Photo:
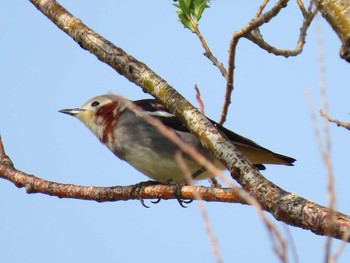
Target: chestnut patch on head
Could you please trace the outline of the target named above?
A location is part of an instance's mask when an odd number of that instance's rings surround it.
[[[115,139],[114,134],[114,129],[118,122],[118,119],[121,113],[118,109],[118,103],[114,101],[99,107],[96,112],[96,117],[103,120],[102,121],[100,125],[101,125],[103,129],[103,134],[101,139],[103,143],[108,144],[108,142],[113,144]]]

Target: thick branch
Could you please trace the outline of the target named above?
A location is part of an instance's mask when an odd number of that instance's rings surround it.
[[[267,180],[251,166],[249,162],[236,148],[219,133],[213,125],[179,94],[164,80],[158,76],[145,65],[94,32],[79,20],[75,18],[53,0],[31,0],[32,3],[58,26],[80,44],[83,48],[88,50],[104,62],[108,64],[125,77],[141,87],[157,98],[182,121],[183,121],[200,140],[205,147],[212,152],[214,156],[224,163],[232,173],[237,182],[250,192],[266,210],[272,213],[276,219],[298,227],[309,229],[316,233],[324,235],[328,234],[336,238],[340,238],[349,241],[350,217],[336,212],[336,232],[326,231],[329,220],[327,216],[329,211],[325,208],[295,195],[286,192]],[[2,170],[1,174],[7,172]]]
[[[331,213],[330,209],[305,199],[294,194],[285,191],[264,178],[255,177],[249,180],[245,180],[246,184],[242,184],[243,187],[249,191],[255,197],[259,200],[264,210],[269,211],[276,219],[284,222],[290,225],[308,229],[317,234],[322,235],[327,235],[350,242],[350,216],[334,211]],[[243,182],[246,177],[244,174],[238,174],[235,178],[238,182]]]
[[[350,62],[350,2],[346,0],[314,0],[314,2],[324,18],[325,18],[332,27],[335,32],[336,32],[342,43],[342,46],[340,52],[340,56],[348,62]]]
[[[20,188],[25,187],[28,194],[29,193],[40,193],[61,198],[67,198],[87,200],[93,200],[99,202],[115,201],[138,200],[142,197],[142,199],[176,199],[175,192],[177,186],[165,185],[155,185],[147,186],[141,189],[141,185],[119,186],[108,187],[80,186],[69,184],[63,184],[46,180],[30,175],[18,170],[4,162],[0,159],[0,177],[10,181]],[[181,190],[181,194],[184,199],[196,200],[199,195],[203,201],[204,200],[210,202],[225,202],[246,204],[238,197],[237,189],[227,189],[198,186],[184,186]]]
[[[98,202],[117,201],[136,200],[140,199],[140,192],[135,190],[139,185],[106,187],[80,186],[70,184],[62,184],[41,179],[32,175],[27,174],[16,169],[6,161],[5,163],[2,158],[0,161],[0,177],[10,181],[20,188],[25,187],[28,193],[40,193],[63,198],[67,198],[87,200],[93,200]],[[262,199],[275,199],[275,204],[271,207],[266,207],[272,203],[265,203],[263,208],[271,213],[278,219],[291,225],[298,226],[312,231],[317,234],[324,235],[328,231],[327,226],[330,221],[328,217],[329,213],[328,209],[317,204],[306,200],[294,194],[288,193],[276,186],[272,188],[263,181],[255,183],[259,185],[260,191],[251,191],[260,195]],[[199,195],[202,200],[210,202],[220,202],[237,203],[246,204],[239,197],[239,193],[234,189],[226,189],[205,187],[183,186],[181,192],[183,199],[196,199]],[[152,186],[147,186],[142,190],[141,195],[142,199],[176,199],[174,194],[176,186],[164,185],[154,185]],[[350,219],[347,215],[339,213],[335,213],[335,221],[336,229],[331,235],[342,240],[348,233],[350,229]]]

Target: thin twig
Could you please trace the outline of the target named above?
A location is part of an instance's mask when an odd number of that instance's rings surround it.
[[[240,30],[234,33],[233,37],[231,38],[229,52],[228,70],[226,88],[221,116],[219,123],[222,124],[226,121],[226,118],[231,101],[232,92],[234,87],[234,80],[235,58],[236,50],[239,40],[243,37],[251,41],[266,51],[275,55],[280,55],[286,57],[295,56],[301,53],[305,43],[306,33],[313,19],[317,12],[317,10],[308,13],[302,3],[299,5],[304,18],[296,46],[295,50],[287,50],[279,49],[269,44],[265,41],[260,33],[259,28],[261,25],[268,22],[279,13],[282,8],[287,4],[288,0],[279,0],[271,10],[261,15],[260,12],[265,6],[265,2],[261,5],[254,19],[252,20]]]
[[[0,136],[0,159],[1,161],[4,157],[5,156],[6,156],[3,144],[1,134]]]
[[[201,114],[205,115],[205,108],[203,100],[202,100],[200,91],[196,83],[194,87],[194,88],[196,92],[196,99],[199,106],[199,107]]]
[[[336,119],[330,117],[325,111],[321,109],[320,111],[320,115],[328,121],[334,123],[339,127],[342,127],[348,130],[350,130],[350,122],[342,122]]]
[[[330,167],[329,166],[329,157],[327,152],[324,147],[324,145],[322,141],[322,138],[321,131],[317,124],[317,119],[314,108],[314,104],[312,98],[310,95],[311,94],[307,94],[308,104],[310,108],[312,122],[313,124],[314,132],[321,155],[324,162],[324,164],[327,170],[328,184],[329,206],[334,206],[329,202],[332,200],[331,196],[332,196],[330,184],[329,171]],[[334,225],[335,216],[334,218],[333,208],[330,207],[329,220],[329,222],[326,227],[326,232],[331,233],[334,229]],[[331,239],[327,237],[325,245],[325,261],[326,263],[330,262],[331,250],[331,244],[332,240]]]
[[[196,98],[198,104],[200,109],[201,114],[205,115],[205,106],[203,101],[201,97],[200,89],[198,88],[197,84],[195,84]],[[223,187],[220,184],[217,180],[217,179],[213,177],[214,178],[210,178],[209,181],[212,187]]]
[[[299,8],[301,11],[304,17],[307,17],[309,14],[308,10],[306,10],[306,9],[302,1],[303,0],[297,0],[297,5],[298,3]],[[312,3],[312,0],[309,2]]]
[[[261,15],[257,18],[253,19],[246,25],[241,29],[233,34],[230,42],[228,66],[226,82],[226,90],[224,98],[224,104],[223,102],[221,117],[219,123],[222,124],[226,121],[226,117],[228,112],[229,105],[231,104],[231,95],[234,87],[233,82],[234,77],[235,61],[236,48],[240,39],[250,32],[256,29],[263,24],[266,23],[279,13],[280,10],[287,4],[289,0],[279,0],[271,10]]]
[[[220,251],[217,239],[213,230],[209,216],[204,206],[201,196],[197,193],[195,191],[195,194],[199,210],[203,218],[205,226],[206,231],[210,241],[214,256],[217,262],[217,263],[221,263],[223,262]],[[179,165],[180,169],[184,172],[186,179],[189,185],[194,186],[194,181],[192,177],[192,175],[187,166],[183,158],[182,154],[179,151],[175,156],[175,160]]]
[[[0,136],[0,165],[8,166],[9,167],[13,168],[13,164],[10,158],[6,155],[1,135]]]
[[[204,55],[219,69],[222,75],[226,80],[227,77],[227,71],[223,64],[220,62],[218,60],[213,54],[210,49],[200,31],[197,23],[193,20],[191,16],[189,16],[188,19],[192,25],[194,30],[193,32],[197,35],[205,51]]]
[[[313,19],[317,13],[317,9],[315,9],[312,13],[308,13],[304,17],[303,23],[300,29],[299,37],[297,41],[295,49],[291,50],[292,49],[280,49],[273,46],[264,41],[258,29],[254,31],[249,32],[245,37],[250,40],[261,48],[272,54],[280,56],[288,57],[295,56],[299,55],[303,50],[307,33],[307,31]]]
[[[288,225],[284,225],[284,227],[286,234],[287,240],[287,244],[290,246],[293,258],[295,263],[299,263],[299,259],[296,246],[295,243],[295,241]]]
[[[268,4],[269,0],[264,0],[262,4],[260,6],[255,16],[255,19],[261,16],[262,13],[267,4]]]
[[[345,248],[347,244],[346,242],[341,242],[338,247],[338,248],[333,254],[331,258],[331,261],[329,262],[334,262],[334,263],[338,262],[338,260],[340,256],[344,251]]]
[[[273,246],[273,250],[277,256],[281,261],[282,262],[287,262],[287,246],[285,240],[282,235],[278,229],[266,216],[263,211],[263,210],[262,206],[258,203],[256,199],[251,197],[246,191],[240,191],[240,197],[253,207],[266,228],[270,238],[272,246]],[[233,174],[232,171],[231,174]]]
[[[322,138],[318,138],[319,149],[322,155],[327,173],[328,199],[328,204],[331,212],[329,216],[332,219],[328,231],[330,232],[334,232],[335,222],[334,214],[336,203],[336,198],[334,182],[334,178],[332,162],[331,156],[332,142],[330,134],[329,126],[329,122],[323,118],[323,134],[326,142],[322,143]],[[320,77],[320,95],[322,107],[328,112],[329,106],[327,94],[326,75],[326,69],[324,57],[324,47],[319,19],[317,19],[316,27],[318,42],[319,65]],[[331,261],[331,256],[332,238],[327,237],[325,247],[325,262],[327,263]]]

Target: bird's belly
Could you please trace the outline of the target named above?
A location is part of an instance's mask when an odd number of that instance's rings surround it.
[[[175,156],[164,153],[160,155],[159,152],[154,152],[148,149],[144,151],[140,150],[135,153],[131,155],[126,155],[124,158],[128,163],[141,172],[150,178],[157,181],[161,183],[170,184],[177,184],[175,183],[186,181],[186,177],[183,170],[179,166],[175,159]],[[192,174],[201,168],[201,166],[189,159],[185,159],[185,162],[188,167],[187,168]]]
[[[155,130],[151,127],[145,126],[149,128],[142,130],[141,128],[133,130],[134,136],[129,138],[131,135],[124,131],[118,133],[117,140],[113,143],[107,145],[110,150],[117,156],[127,162],[140,172],[152,179],[165,184],[175,184],[179,182],[186,182],[186,176],[175,159],[175,154],[181,151],[175,144],[164,137],[160,136],[156,137],[154,136]],[[212,159],[211,154],[204,150],[194,135],[187,133],[183,134],[179,133],[179,136],[186,142],[200,151],[203,155],[209,159]],[[192,174],[202,168],[199,164],[186,155],[182,155],[187,166],[187,170]],[[203,179],[211,177],[209,173],[205,172],[194,179]]]

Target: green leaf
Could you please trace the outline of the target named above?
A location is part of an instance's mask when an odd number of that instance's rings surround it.
[[[179,7],[184,13],[185,14],[189,16],[191,12],[190,8],[192,3],[192,0],[179,0]]]
[[[205,9],[209,7],[209,0],[178,0],[178,2],[173,4],[179,9],[175,11],[178,13],[179,21],[187,28],[194,32],[194,28],[192,24],[193,22],[198,23]]]
[[[190,29],[193,33],[194,29],[191,23],[188,19],[188,18],[182,11],[178,10],[177,12],[178,12],[179,21],[185,26],[183,27]]]
[[[206,8],[209,8],[208,2],[210,2],[207,0],[194,0],[194,8],[193,17],[197,23],[199,21],[203,13]]]

